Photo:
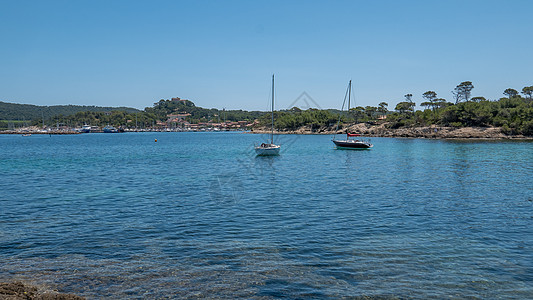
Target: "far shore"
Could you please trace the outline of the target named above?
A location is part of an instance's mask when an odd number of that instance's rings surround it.
[[[404,128],[400,128],[394,129],[385,127],[385,124],[375,125],[364,123],[359,123],[348,126],[341,129],[323,127],[316,129],[312,129],[311,126],[304,126],[294,130],[275,130],[274,134],[323,135],[346,134],[346,132],[355,133],[367,137],[415,138],[432,139],[475,139],[498,140],[533,140],[533,136],[505,134],[501,127],[455,127],[435,126]],[[0,134],[9,134],[26,136],[36,134],[62,135],[79,134],[82,132],[71,130],[56,130],[52,131],[34,130],[15,131],[13,130],[0,131]],[[267,127],[257,127],[243,132],[245,133],[258,134],[271,134],[271,129]]]
[[[502,140],[533,140],[533,136],[515,135],[504,134],[501,128],[497,127],[460,127],[462,128],[450,127],[432,126],[424,127],[402,128],[394,129],[386,128],[384,124],[378,125],[372,125],[364,123],[360,123],[337,130],[329,128],[320,128],[316,130],[312,130],[310,126],[302,127],[296,130],[282,131],[274,131],[275,134],[321,134],[325,135],[344,134],[347,132],[360,134],[366,137],[383,137],[406,138],[443,139],[479,139]],[[259,134],[270,134],[271,130],[265,127],[254,129],[248,133]]]
[[[72,131],[52,131],[48,132],[40,131],[11,131],[7,130],[5,131],[0,131],[0,134],[4,134],[23,135],[42,134],[43,135],[65,135],[80,134],[80,132]]]

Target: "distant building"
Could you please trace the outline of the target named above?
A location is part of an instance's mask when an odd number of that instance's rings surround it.
[[[167,115],[167,123],[181,123],[185,121],[186,117],[191,116],[191,114],[187,113],[183,113],[185,114],[171,114]]]
[[[178,97],[173,97],[175,98],[171,98],[171,101],[178,102],[183,102],[190,101],[186,99],[182,99]]]

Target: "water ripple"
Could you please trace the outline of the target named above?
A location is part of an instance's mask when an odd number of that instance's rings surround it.
[[[470,142],[375,138],[372,151],[334,151],[329,136],[293,136],[281,157],[255,158],[249,146],[260,136],[231,133],[146,133],[113,135],[91,134],[74,136],[34,137],[0,136],[0,170],[4,175],[0,185],[0,280],[20,280],[93,298],[248,298],[252,299],[293,298],[480,298],[533,299],[533,189],[530,184],[533,173],[533,144],[525,142]]]

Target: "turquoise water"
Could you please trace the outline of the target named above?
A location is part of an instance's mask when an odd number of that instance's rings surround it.
[[[368,151],[334,150],[330,136],[289,135],[278,137],[283,149],[280,157],[254,157],[253,142],[261,142],[261,136],[241,133],[127,133],[123,134],[90,134],[66,136],[30,136],[0,135],[0,280],[21,280],[41,286],[94,298],[279,298],[334,298],[354,296],[413,298],[478,298],[533,299],[533,142],[453,141],[373,138],[374,148]]]

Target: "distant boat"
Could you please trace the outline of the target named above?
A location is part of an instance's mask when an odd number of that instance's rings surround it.
[[[104,127],[103,130],[104,133],[118,133],[119,131],[118,129],[110,125],[108,125]]]
[[[91,131],[91,126],[89,125],[85,125],[81,128],[81,132],[86,133],[90,133]]]
[[[256,154],[259,156],[274,156],[279,155],[280,149],[280,145],[275,145],[273,140],[274,124],[274,75],[272,75],[272,106],[271,113],[272,117],[271,132],[270,141],[266,143],[262,143],[261,145],[255,147]]]
[[[347,130],[346,134],[347,136],[345,140],[339,140],[335,139],[338,128],[341,118],[339,114],[339,119],[336,130],[335,129],[335,134],[332,140],[335,145],[337,149],[368,149],[374,146],[370,142],[363,140],[359,138],[360,134],[350,133]],[[351,81],[350,79],[347,92],[348,96],[348,106],[347,112],[350,108],[351,88]],[[342,114],[346,100],[346,95],[341,109]],[[354,139],[350,139],[350,137],[354,137]]]

